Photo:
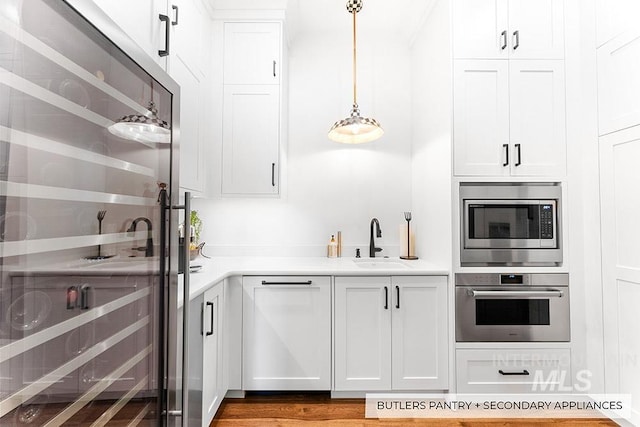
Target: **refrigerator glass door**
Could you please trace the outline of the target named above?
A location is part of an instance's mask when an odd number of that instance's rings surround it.
[[[166,421],[167,397],[180,394],[166,389],[172,385],[166,355],[174,318],[167,318],[175,299],[176,273],[169,260],[175,259],[176,245],[167,240],[175,214],[167,209],[172,187],[172,152],[176,145],[172,135],[176,127],[178,88],[158,67],[146,67],[150,60],[133,47],[119,44],[127,38],[89,2],[50,0],[14,1],[0,5],[0,425],[158,425]],[[143,136],[133,128],[143,122],[152,122],[151,135]]]

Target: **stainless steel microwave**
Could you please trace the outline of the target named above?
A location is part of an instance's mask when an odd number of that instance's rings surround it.
[[[563,260],[561,240],[561,187],[559,183],[501,183],[497,184],[477,183],[460,183],[461,232],[461,266],[470,266],[514,265],[523,266],[554,266],[561,265]]]

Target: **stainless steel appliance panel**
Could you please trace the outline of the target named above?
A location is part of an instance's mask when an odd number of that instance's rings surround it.
[[[568,274],[488,274],[461,273],[456,275],[456,295],[455,299],[456,321],[456,342],[570,342],[570,312]]]

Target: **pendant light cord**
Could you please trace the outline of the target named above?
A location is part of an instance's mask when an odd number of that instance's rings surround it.
[[[356,59],[356,15],[357,13],[355,9],[352,11],[353,17],[353,104],[356,105],[357,103],[357,91],[356,87],[357,77],[356,70],[357,72]]]

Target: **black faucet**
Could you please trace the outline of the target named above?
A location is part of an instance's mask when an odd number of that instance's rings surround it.
[[[369,256],[373,258],[377,252],[381,252],[382,248],[375,247],[374,234],[374,223],[376,230],[376,236],[381,239],[382,234],[379,222],[377,218],[372,218],[370,225],[370,237],[369,252]]]
[[[144,221],[147,225],[147,236],[146,247],[142,247],[132,248],[135,250],[141,251],[145,251],[145,257],[153,257],[153,253],[152,226],[151,222],[148,218],[140,217],[134,220],[129,228],[126,232],[135,232],[137,225],[140,221]]]

